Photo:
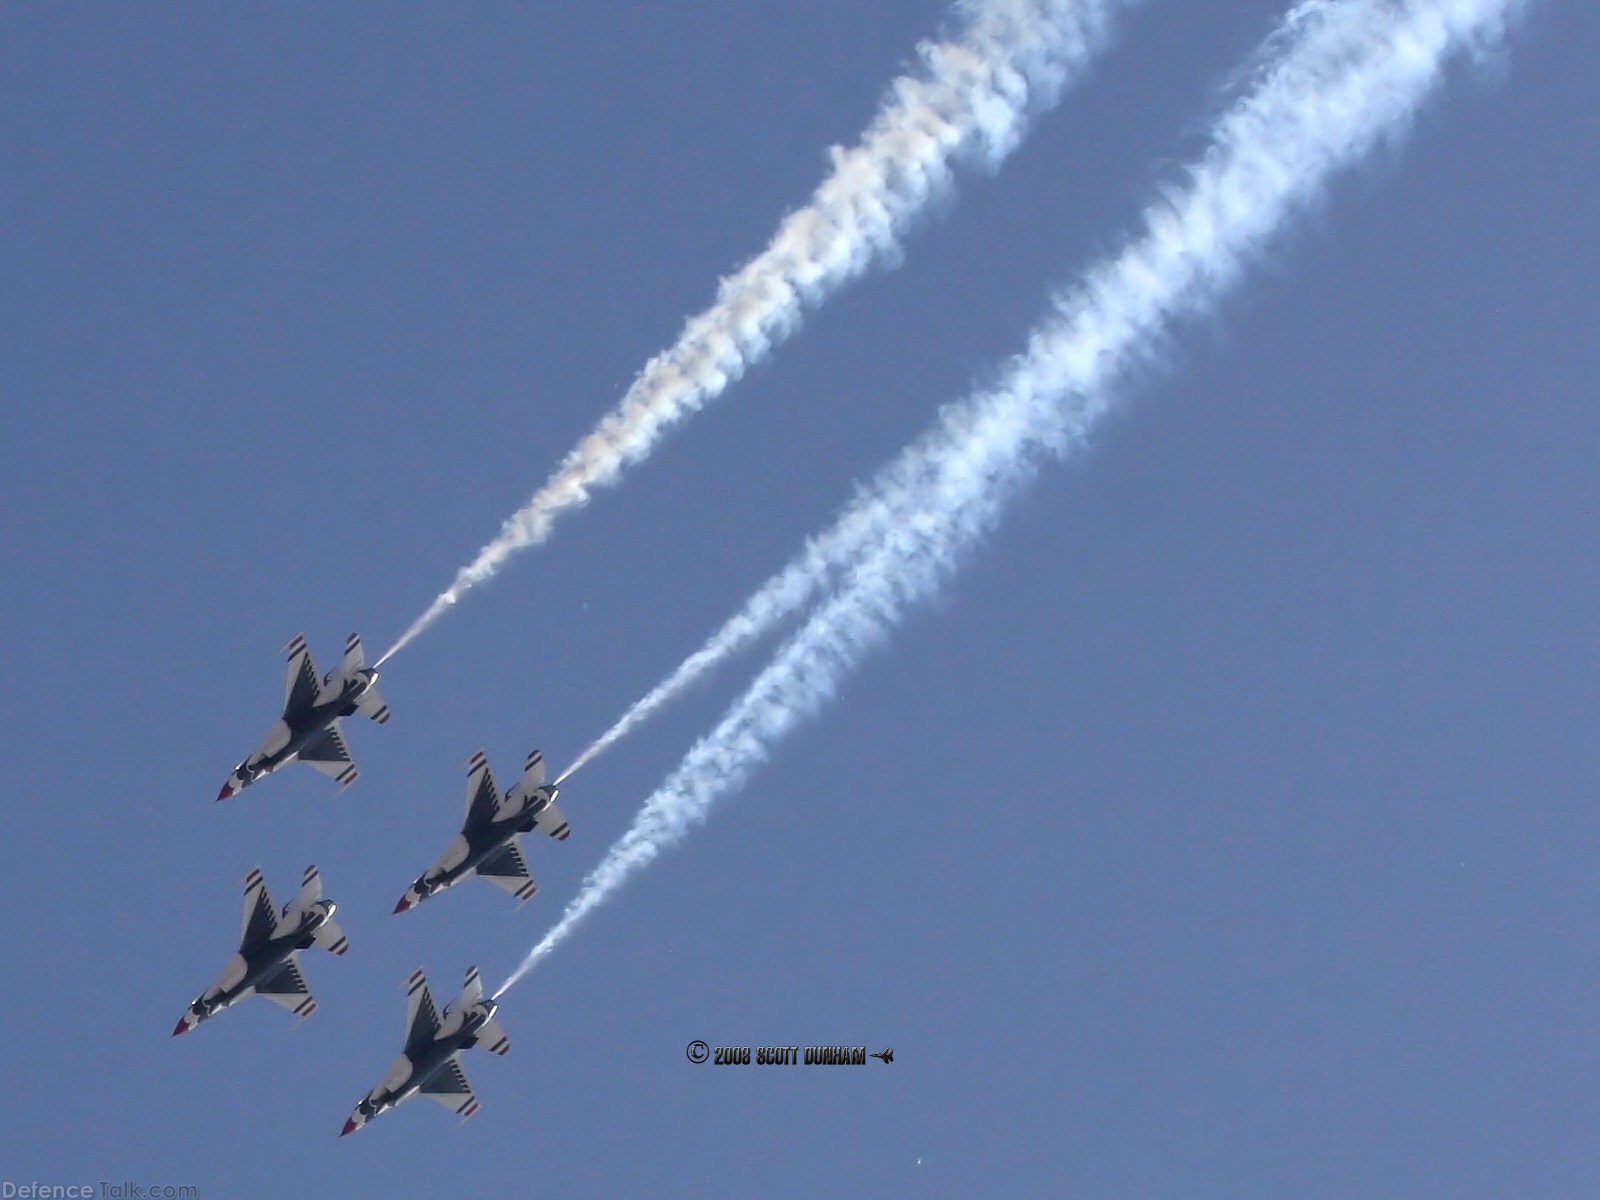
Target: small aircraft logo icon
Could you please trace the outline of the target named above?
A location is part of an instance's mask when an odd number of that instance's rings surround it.
[[[892,1048],[887,1048],[879,1052],[873,1053],[870,1057],[878,1059],[885,1063],[892,1063],[894,1059],[894,1053]]]

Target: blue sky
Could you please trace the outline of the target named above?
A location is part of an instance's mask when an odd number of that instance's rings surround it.
[[[639,805],[762,660],[752,655],[585,770],[562,794],[573,837],[528,848],[542,894],[526,907],[472,883],[401,919],[389,910],[460,820],[463,760],[482,745],[504,782],[531,745],[564,763],[694,646],[880,463],[1019,346],[1052,290],[1127,234],[1142,203],[1198,150],[1221,86],[1282,13],[1272,2],[1151,3],[1123,23],[1116,48],[993,178],[971,177],[907,243],[904,263],[839,295],[768,363],[395,660],[383,684],[396,719],[347,731],[363,778],[346,793],[295,767],[218,806],[215,789],[271,722],[281,695],[279,645],[302,629],[325,666],[352,628],[381,650],[809,190],[945,10],[940,4],[593,4],[556,12],[430,7],[22,7],[0,17],[7,119],[2,148],[4,618],[8,1027],[0,1179],[195,1183],[207,1197],[279,1192],[288,1148],[304,1196],[534,1187],[550,1194],[1189,1195],[1576,1195],[1595,1188],[1595,790],[1596,372],[1600,13],[1569,0],[1538,3],[1497,72],[1453,75],[1403,147],[1338,185],[1324,211],[1211,319],[1180,334],[1167,376],[1029,494],[974,564],[744,790],[506,998],[511,1055],[467,1059],[484,1110],[462,1130],[435,1105],[411,1104],[342,1142],[336,1128],[398,1051],[404,978],[420,964],[447,995],[474,962],[494,981],[515,965]],[[322,1010],[302,1028],[258,999],[173,1042],[172,1023],[233,949],[241,876],[259,864],[281,902],[306,862],[320,865],[353,949],[306,962]],[[867,1042],[896,1048],[892,1068],[734,1072],[685,1062],[688,1042]]]

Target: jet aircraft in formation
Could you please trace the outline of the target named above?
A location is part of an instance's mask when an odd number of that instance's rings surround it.
[[[381,724],[387,721],[391,712],[375,687],[379,672],[366,666],[359,634],[350,634],[341,664],[319,678],[303,636],[298,634],[286,647],[288,658],[283,716],[273,725],[259,748],[237,766],[216,797],[223,801],[270,772],[298,760],[333,778],[345,787],[358,777],[339,725],[340,719],[359,711]]]
[[[339,1135],[346,1136],[405,1100],[419,1094],[434,1100],[467,1119],[480,1108],[460,1063],[460,1051],[480,1044],[495,1053],[505,1055],[511,1043],[496,1019],[498,1004],[485,996],[477,967],[469,969],[462,994],[440,1014],[420,968],[407,979],[407,1021],[404,1048],[380,1083],[359,1102]]]
[[[482,749],[469,760],[464,822],[462,828],[437,861],[418,877],[394,908],[395,913],[405,912],[438,892],[476,874],[525,902],[537,892],[521,849],[519,834],[537,829],[563,841],[570,834],[570,826],[554,801],[559,789],[544,783],[545,765],[541,751],[536,749],[529,754],[522,778],[503,796],[499,793]]]
[[[198,996],[174,1028],[174,1036],[181,1035],[208,1018],[254,993],[285,1007],[303,1020],[317,1009],[299,963],[298,951],[316,945],[342,956],[349,945],[334,917],[337,905],[324,897],[319,873],[314,864],[306,869],[299,893],[279,911],[274,906],[260,870],[254,868],[245,878],[243,921],[240,946],[215,983]]]
[[[307,867],[299,894],[279,911],[273,904],[259,868],[246,876],[243,927],[239,948],[218,979],[189,1006],[173,1031],[176,1037],[251,994],[262,995],[303,1018],[316,1011],[297,953],[316,944],[342,956],[349,944],[334,918],[335,904],[324,897],[317,867]],[[284,765],[300,760],[347,786],[358,777],[340,728],[341,719],[358,712],[384,724],[391,712],[376,687],[378,671],[366,665],[359,635],[350,634],[341,664],[320,677],[302,635],[289,641],[283,713],[258,749],[237,766],[216,797],[220,802]],[[502,797],[481,750],[469,760],[466,814],[462,829],[439,860],[418,878],[396,907],[397,914],[474,873],[490,880],[524,901],[536,893],[520,844],[519,834],[537,829],[564,841],[571,829],[555,801],[559,789],[546,783],[543,755],[537,749],[529,755],[522,778]],[[460,1051],[480,1044],[501,1055],[511,1044],[496,1020],[497,1002],[485,997],[477,968],[473,967],[459,998],[439,1013],[420,969],[408,981],[407,1033],[403,1051],[386,1076],[359,1104],[340,1134],[348,1134],[413,1095],[427,1095],[467,1118],[479,1110],[459,1061]]]

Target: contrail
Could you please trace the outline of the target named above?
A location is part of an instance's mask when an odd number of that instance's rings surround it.
[[[851,149],[833,148],[831,172],[804,207],[788,215],[765,250],[720,284],[713,306],[689,320],[673,345],[649,361],[613,411],[569,453],[552,476],[378,660],[380,667],[518,551],[546,540],[558,515],[587,501],[593,487],[615,482],[624,468],[644,458],[667,428],[697,411],[795,331],[802,314],[878,263],[895,261],[900,238],[929,202],[949,188],[954,163],[974,158],[993,170],[1020,142],[1031,114],[1050,106],[1107,41],[1113,11],[1138,0],[962,0],[956,8],[968,21],[958,38],[920,46],[921,72],[897,78],[860,142]]]
[[[1190,168],[1189,186],[1146,209],[1143,234],[1063,297],[995,387],[943,412],[937,428],[902,455],[869,491],[867,501],[915,518],[860,548],[834,593],[784,646],[712,732],[693,747],[587,879],[562,916],[496,993],[514,986],[626,880],[703,818],[717,798],[741,786],[797,722],[818,712],[862,655],[885,639],[908,606],[931,595],[990,528],[1042,460],[1079,448],[1128,382],[1152,365],[1171,323],[1205,313],[1231,289],[1248,261],[1266,252],[1289,220],[1316,205],[1334,174],[1404,129],[1455,53],[1483,54],[1498,45],[1523,0],[1306,0],[1292,9],[1256,64],[1256,87],[1220,118],[1207,154]]]

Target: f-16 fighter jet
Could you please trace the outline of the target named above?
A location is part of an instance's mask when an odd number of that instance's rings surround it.
[[[252,994],[260,994],[304,1019],[316,1010],[298,960],[297,951],[317,945],[342,956],[349,945],[333,915],[337,905],[323,897],[319,873],[315,865],[307,867],[299,893],[279,912],[274,906],[259,869],[252,870],[245,879],[243,930],[239,950],[228,963],[218,980],[195,1000],[173,1030],[176,1037],[215,1014]]]
[[[372,1119],[419,1093],[440,1103],[467,1119],[479,1109],[459,1060],[459,1051],[481,1045],[502,1056],[509,1050],[510,1041],[495,1018],[498,1003],[484,997],[480,974],[475,966],[468,971],[463,993],[439,1015],[421,969],[413,973],[407,982],[408,998],[407,1029],[404,1049],[383,1079],[358,1105],[341,1130],[341,1137],[355,1131]]]
[[[263,776],[295,760],[304,762],[346,786],[358,778],[339,726],[339,720],[358,711],[381,724],[387,721],[391,712],[375,686],[379,672],[366,666],[359,636],[350,634],[341,665],[319,678],[303,636],[298,634],[286,647],[288,662],[283,716],[276,722],[259,748],[239,765],[221,789],[216,799],[224,800]]]
[[[531,878],[519,842],[519,834],[537,829],[564,840],[571,828],[554,801],[559,789],[544,784],[545,768],[541,751],[530,752],[522,779],[501,798],[483,752],[479,751],[470,758],[464,826],[437,862],[422,874],[399,900],[394,911],[400,913],[475,873],[511,893],[521,902],[533,897],[537,889]]]

